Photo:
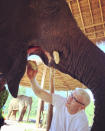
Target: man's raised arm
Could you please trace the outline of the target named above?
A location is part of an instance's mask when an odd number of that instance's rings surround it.
[[[52,95],[44,90],[40,88],[40,86],[35,78],[36,75],[38,71],[37,67],[36,62],[32,61],[29,60],[27,66],[27,75],[30,80],[31,84],[32,84],[32,88],[35,94],[43,100],[51,104],[52,104]]]

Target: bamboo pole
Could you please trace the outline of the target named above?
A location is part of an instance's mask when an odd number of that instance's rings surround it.
[[[43,105],[44,107],[43,103],[44,104],[43,100],[39,99],[38,102],[37,114],[36,121],[36,126],[38,129],[40,122],[41,115],[42,109],[43,107],[44,109]],[[44,82],[46,74],[47,67],[46,66],[43,72],[41,83],[41,88],[45,87],[44,86]]]
[[[53,113],[53,106],[50,104],[49,103],[48,109],[47,122],[47,127],[46,131],[49,131],[52,119]],[[51,67],[50,70],[50,80],[49,84],[51,85],[49,85],[50,89],[49,89],[51,94],[54,93],[54,68]]]

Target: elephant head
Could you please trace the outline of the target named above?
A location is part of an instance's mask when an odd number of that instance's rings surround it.
[[[89,88],[93,91],[96,100],[95,102],[96,108],[95,113],[94,124],[91,131],[98,131],[104,129],[105,112],[104,114],[105,106],[104,102],[105,100],[105,80],[104,82],[105,74],[105,54],[90,41],[83,33],[78,26],[65,0],[14,0],[1,0],[0,3],[0,50],[1,48],[0,55],[1,59],[0,66],[0,71],[3,75],[2,80],[7,82],[9,90],[14,97],[18,96],[17,95],[19,83],[25,71],[27,59],[27,55],[36,54],[40,56],[46,65],[52,66],[60,71],[69,75],[83,83]],[[54,51],[58,52],[59,60],[57,63],[55,60]]]

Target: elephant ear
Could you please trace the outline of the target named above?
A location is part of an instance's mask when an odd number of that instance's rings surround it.
[[[17,97],[19,85],[20,81],[24,74],[26,68],[27,56],[27,50],[23,51],[21,51],[21,54],[20,52],[13,64],[11,69],[6,76],[8,87],[8,88],[10,92],[13,97]]]

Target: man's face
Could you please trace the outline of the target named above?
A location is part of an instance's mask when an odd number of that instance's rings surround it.
[[[85,105],[84,105],[82,97],[79,95],[78,96],[78,92],[75,91],[71,93],[71,94],[67,99],[66,105],[67,109],[70,114],[74,114],[81,110],[85,108]]]

